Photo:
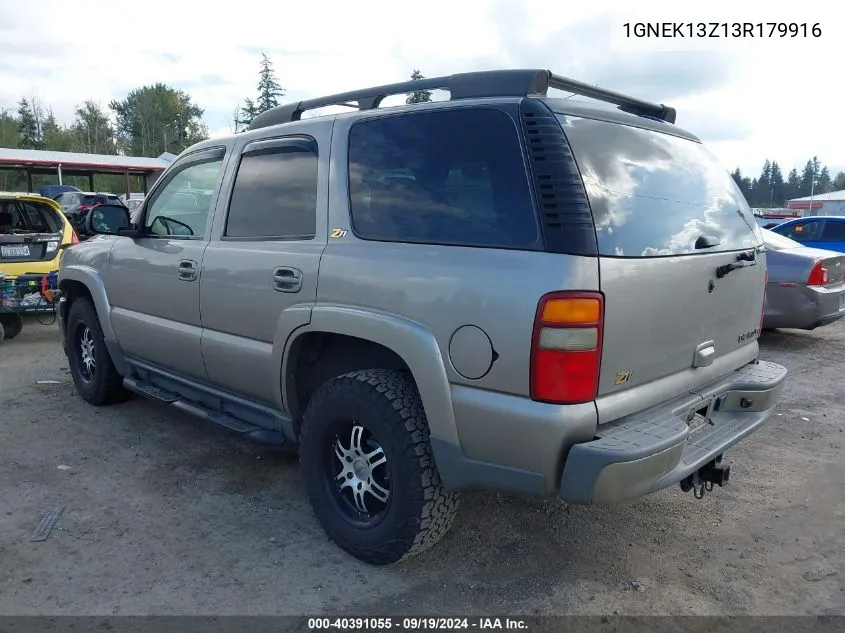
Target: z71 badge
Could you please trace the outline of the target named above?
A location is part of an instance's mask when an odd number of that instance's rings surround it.
[[[615,379],[614,384],[619,385],[626,383],[630,378],[633,372],[629,371],[625,371],[623,372],[618,372]]]

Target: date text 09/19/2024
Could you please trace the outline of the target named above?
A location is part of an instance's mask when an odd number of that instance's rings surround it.
[[[309,618],[307,624],[308,630],[315,631],[421,631],[479,630],[527,630],[528,626],[526,621],[520,618],[500,617],[406,617],[401,618],[389,617],[364,617],[334,618],[330,617],[314,618]]]
[[[630,38],[760,38],[819,38],[822,34],[821,23],[768,22],[628,22],[623,25],[625,37]]]

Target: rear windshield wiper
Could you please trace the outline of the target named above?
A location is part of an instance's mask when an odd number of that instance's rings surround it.
[[[735,262],[720,266],[716,270],[717,278],[722,278],[734,270],[757,265],[756,252],[757,251],[753,250],[738,254]]]

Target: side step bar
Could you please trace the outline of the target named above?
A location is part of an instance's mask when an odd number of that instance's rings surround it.
[[[234,432],[260,444],[276,446],[286,444],[286,438],[282,431],[268,429],[249,423],[227,413],[209,409],[197,403],[188,401],[176,394],[130,377],[125,377],[122,384],[129,390],[147,398],[172,406],[198,418],[205,420]]]

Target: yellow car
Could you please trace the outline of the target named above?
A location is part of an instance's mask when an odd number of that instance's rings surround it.
[[[65,247],[79,242],[78,237],[56,201],[36,194],[0,192],[0,276],[15,277],[26,274],[45,274],[58,270]]]

